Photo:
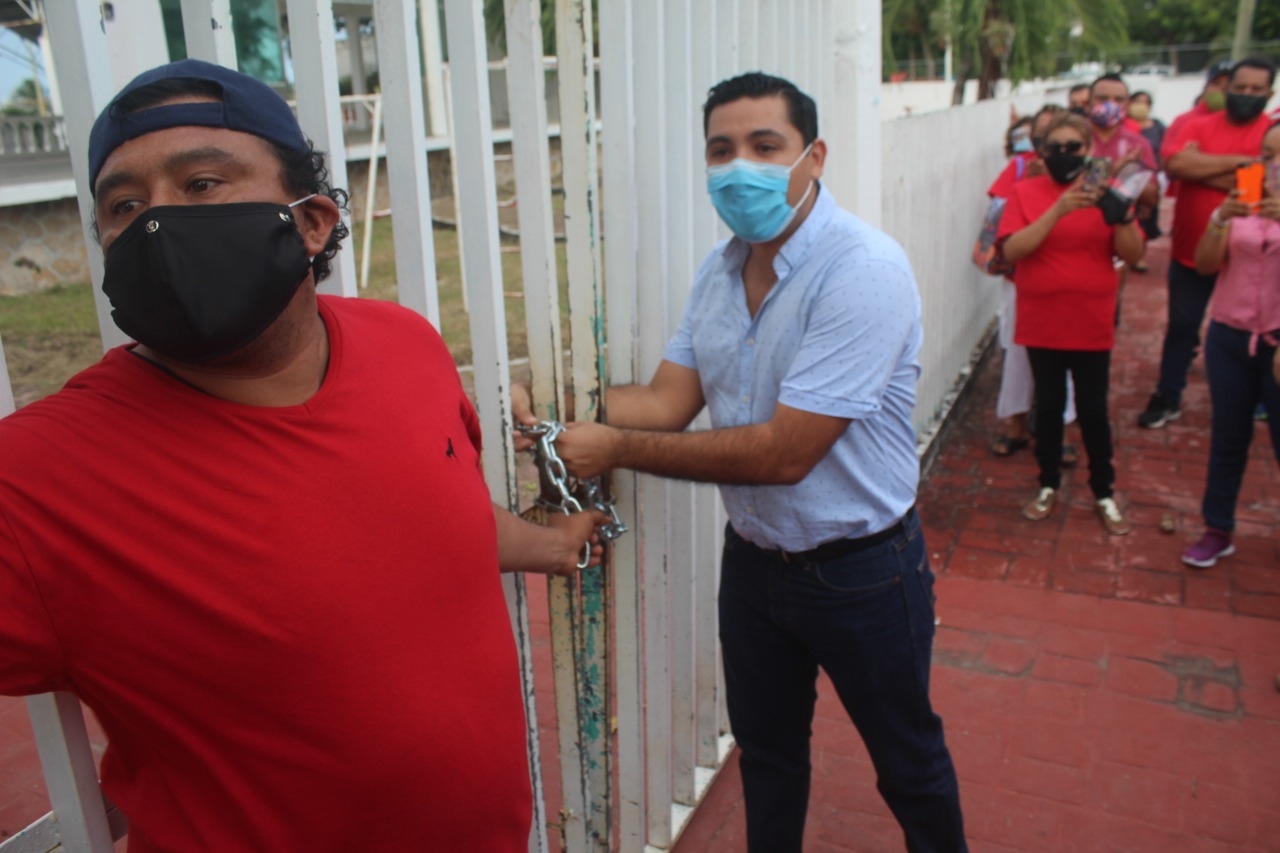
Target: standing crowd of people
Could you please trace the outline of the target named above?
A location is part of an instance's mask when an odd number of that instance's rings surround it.
[[[1190,365],[1200,347],[1200,330],[1207,309],[1211,318],[1203,347],[1212,408],[1208,472],[1202,505],[1204,532],[1182,554],[1185,564],[1206,569],[1233,552],[1234,513],[1258,413],[1268,420],[1274,452],[1280,461],[1280,434],[1277,339],[1280,335],[1280,123],[1265,110],[1274,90],[1276,66],[1265,57],[1213,64],[1193,108],[1166,126],[1152,117],[1149,92],[1130,93],[1122,77],[1110,73],[1070,91],[1068,108],[1050,105],[1010,126],[1006,151],[1011,160],[987,192],[1004,203],[995,248],[1005,276],[1000,330],[1005,353],[997,416],[1001,424],[991,451],[1003,457],[1031,443],[1026,414],[1032,407],[1040,488],[1022,511],[1027,518],[1039,521],[1053,513],[1063,468],[1075,455],[1063,440],[1064,424],[1078,419],[1099,517],[1109,534],[1124,535],[1132,528],[1115,493],[1114,449],[1108,400],[1111,353],[1119,320],[1119,298],[1129,270],[1144,272],[1145,242],[1160,236],[1159,199],[1162,192],[1174,197],[1168,289],[1168,315],[1155,393],[1136,421],[1141,428],[1158,429],[1181,416],[1181,398]]]
[[[227,68],[187,59],[139,75],[96,118],[86,159],[113,320],[132,338],[51,396],[0,420],[0,694],[70,690],[96,713],[108,738],[101,787],[130,820],[130,851],[528,850],[532,809],[519,669],[499,572],[574,573],[584,546],[598,562],[597,511],[532,525],[491,503],[480,465],[480,422],[439,333],[419,315],[390,303],[316,295],[345,233],[339,214],[345,202],[287,104],[265,84]],[[829,157],[814,101],[789,81],[754,71],[716,84],[702,108],[706,193],[732,235],[699,266],[682,321],[648,382],[606,389],[607,422],[568,423],[556,447],[569,472],[583,478],[621,468],[719,485],[726,514],[718,608],[729,721],[738,744],[750,851],[799,853],[809,804],[810,740],[819,669],[826,672],[873,762],[879,790],[914,853],[967,851],[957,774],[930,693],[935,581],[915,501],[920,473],[913,419],[923,333],[920,298],[909,258],[893,239],[844,210],[821,180]],[[1156,151],[1120,77],[1095,80],[1082,112],[1046,109],[1008,135],[1012,171],[992,190],[1006,200],[997,238],[1010,270],[1010,351],[1021,346],[1028,373],[1010,393],[1006,453],[1026,445],[1031,395],[1040,488],[1022,512],[1034,520],[1053,513],[1063,467],[1075,460],[1062,438],[1071,387],[1099,518],[1112,535],[1130,531],[1117,492],[1107,391],[1123,267],[1140,265],[1158,192]],[[1280,333],[1280,205],[1274,180],[1256,203],[1233,187],[1239,160],[1280,161],[1280,135],[1263,113],[1275,76],[1270,62],[1245,59],[1226,75],[1224,107],[1170,128],[1159,149],[1179,190],[1166,355],[1145,427],[1174,420],[1208,296],[1220,278],[1206,349],[1215,404],[1205,537],[1187,552],[1201,566],[1230,553],[1232,512],[1259,398],[1280,430],[1280,393],[1268,370]],[[536,422],[528,389],[517,385],[511,400],[516,423]],[[686,429],[705,408],[711,428]]]

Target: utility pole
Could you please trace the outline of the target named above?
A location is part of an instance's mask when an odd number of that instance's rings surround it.
[[[1250,40],[1256,4],[1256,0],[1239,0],[1236,26],[1231,57],[1233,61],[1238,61],[1246,56]]]

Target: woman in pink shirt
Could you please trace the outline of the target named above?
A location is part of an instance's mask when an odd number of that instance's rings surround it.
[[[1185,550],[1183,562],[1204,569],[1235,552],[1231,536],[1235,525],[1235,509],[1254,431],[1254,411],[1260,401],[1267,412],[1273,450],[1280,461],[1280,387],[1271,370],[1280,338],[1280,124],[1272,125],[1263,138],[1262,159],[1269,171],[1263,201],[1252,207],[1240,201],[1234,191],[1212,214],[1195,256],[1197,273],[1219,275],[1211,303],[1211,320],[1205,340],[1204,352],[1212,405],[1212,431],[1209,466],[1202,508],[1206,529],[1202,537]]]

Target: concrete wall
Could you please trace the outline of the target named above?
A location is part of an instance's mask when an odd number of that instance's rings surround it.
[[[10,207],[0,207],[0,295],[15,295],[46,289],[60,283],[85,282],[89,277],[87,257],[76,199],[72,198]]]

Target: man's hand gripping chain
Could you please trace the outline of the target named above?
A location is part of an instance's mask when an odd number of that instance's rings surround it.
[[[567,515],[589,509],[596,509],[608,515],[611,520],[596,530],[601,540],[611,541],[618,538],[629,529],[617,514],[614,499],[604,499],[601,477],[580,480],[569,475],[564,463],[555,451],[554,442],[566,428],[559,421],[542,421],[534,425],[517,425],[516,429],[524,435],[537,441],[531,451],[534,455],[542,477],[553,486],[557,494],[556,500],[549,500],[540,496],[537,501],[538,507]],[[591,543],[587,542],[578,568],[585,568],[590,562]]]

